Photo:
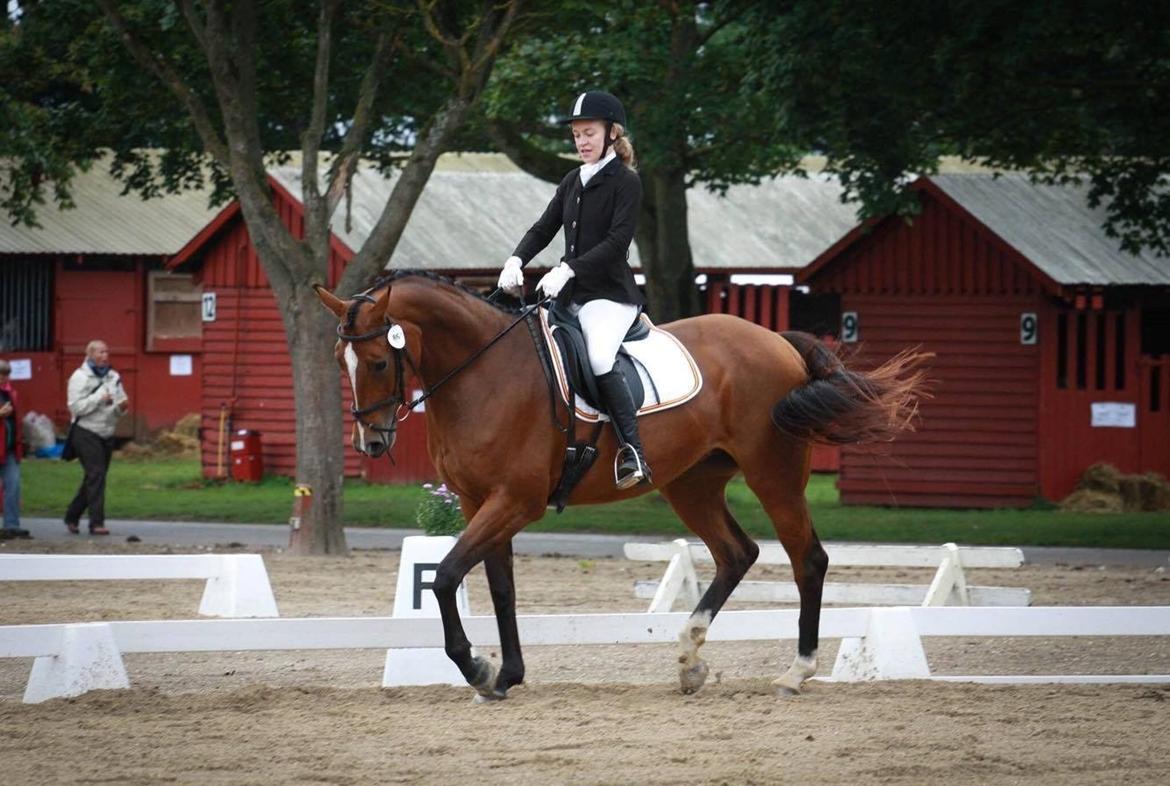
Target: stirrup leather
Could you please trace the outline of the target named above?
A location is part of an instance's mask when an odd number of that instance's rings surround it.
[[[614,467],[615,486],[620,490],[627,489],[649,480],[649,471],[638,451],[628,443],[624,443],[615,454]],[[622,469],[626,469],[626,474],[622,474]],[[632,463],[634,465],[632,469],[628,465]]]

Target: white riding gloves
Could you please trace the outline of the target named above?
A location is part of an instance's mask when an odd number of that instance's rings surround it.
[[[561,263],[543,276],[537,285],[538,292],[542,292],[547,296],[555,298],[560,292],[568,281],[576,275],[571,267],[565,263]]]
[[[522,261],[519,257],[511,256],[506,261],[499,277],[497,285],[500,289],[511,292],[516,292],[522,289],[524,284],[524,276],[522,270]]]

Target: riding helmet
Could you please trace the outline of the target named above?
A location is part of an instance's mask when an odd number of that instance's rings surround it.
[[[578,95],[575,100],[566,122],[577,120],[602,120],[608,123],[615,123],[626,126],[626,114],[621,102],[613,95],[604,91],[587,91]]]

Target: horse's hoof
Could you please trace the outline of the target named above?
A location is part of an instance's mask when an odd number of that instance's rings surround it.
[[[475,704],[482,704],[499,702],[505,700],[507,696],[505,691],[494,690],[489,693],[476,693],[473,700]]]
[[[709,673],[709,667],[705,661],[699,660],[696,664],[688,668],[680,669],[679,675],[681,691],[685,694],[692,694],[699,690],[705,683]]]
[[[776,689],[775,694],[777,698],[792,698],[800,696],[802,692],[799,688],[795,689],[787,686],[778,686]]]
[[[479,696],[491,698],[496,692],[497,670],[496,666],[486,659],[476,657],[473,661],[477,668],[476,675],[469,683],[477,692]]]

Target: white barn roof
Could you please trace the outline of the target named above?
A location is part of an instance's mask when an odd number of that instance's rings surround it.
[[[1088,185],[1053,186],[1034,184],[1026,175],[1006,174],[996,177],[986,174],[942,174],[929,177],[940,189],[1059,284],[1135,285],[1170,284],[1170,258],[1156,256],[1151,250],[1134,255],[1120,249],[1119,240],[1107,236],[1102,228],[1105,220],[1105,207],[1090,208],[1087,201]]]
[[[123,185],[108,172],[108,162],[98,160],[88,172],[78,172],[70,186],[75,208],[61,209],[52,203],[38,206],[36,210],[39,227],[14,226],[6,215],[0,222],[0,254],[33,254],[56,253],[84,254],[169,255],[176,253],[210,221],[218,211],[208,206],[208,191],[191,191],[145,200],[133,193],[122,196]]]
[[[549,202],[556,186],[520,171],[500,155],[448,155],[441,158],[417,204],[390,264],[394,267],[445,270],[493,269],[499,267]],[[817,173],[806,178],[787,176],[766,180],[758,186],[730,186],[725,197],[698,187],[688,190],[688,221],[694,264],[697,270],[737,270],[797,268],[810,262],[856,224],[855,206],[842,204],[836,179]],[[354,178],[349,232],[345,228],[345,206],[340,207],[332,225],[335,233],[350,249],[359,249],[373,227],[392,190],[398,173],[385,177],[364,166]],[[299,165],[271,169],[269,173],[299,200],[301,194]],[[540,267],[555,266],[564,251],[560,233],[533,262]],[[636,245],[631,247],[630,262],[636,268],[640,267]],[[566,173],[574,166],[566,159]]]

